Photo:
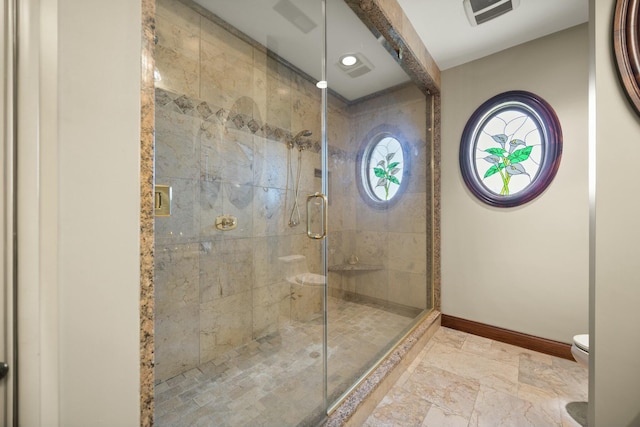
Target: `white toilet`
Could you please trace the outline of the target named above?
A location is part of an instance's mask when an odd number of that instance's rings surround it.
[[[589,350],[589,334],[581,334],[573,337],[573,344],[571,348],[571,351],[574,358],[580,365],[588,368]]]

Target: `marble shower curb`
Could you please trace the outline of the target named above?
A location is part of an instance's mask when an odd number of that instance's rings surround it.
[[[440,326],[441,314],[438,310],[433,310],[424,317],[413,329],[378,365],[374,370],[369,373],[365,379],[358,384],[327,418],[322,427],[361,426],[378,404],[416,357]]]

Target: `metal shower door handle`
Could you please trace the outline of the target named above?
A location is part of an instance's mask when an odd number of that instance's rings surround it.
[[[317,192],[307,197],[307,235],[309,238],[319,240],[325,238],[327,234],[328,216],[327,201],[327,197],[321,193]],[[311,227],[311,221],[310,208],[311,202],[318,199],[320,199],[322,203],[322,232],[319,234],[312,232]]]

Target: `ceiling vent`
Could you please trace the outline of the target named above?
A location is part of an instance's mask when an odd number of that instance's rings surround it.
[[[335,65],[345,73],[352,78],[356,78],[366,74],[371,71],[375,68],[367,58],[363,54],[358,52],[348,55],[354,57],[356,61],[351,65],[346,65],[341,61],[337,62]]]
[[[510,11],[513,10],[519,6],[520,0],[463,0],[463,3],[467,17],[471,25],[474,26],[484,23]]]
[[[281,0],[272,8],[301,31],[306,34],[313,30],[317,26],[315,22],[289,0]]]

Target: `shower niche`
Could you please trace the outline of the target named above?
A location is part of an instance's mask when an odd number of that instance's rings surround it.
[[[323,419],[334,403],[373,366],[419,318],[433,307],[428,228],[432,190],[427,187],[432,99],[415,86],[385,48],[343,0],[326,0],[326,34],[321,1],[203,0],[158,0],[156,14],[156,146],[155,181],[172,186],[172,216],[155,218],[155,425],[168,426],[188,419],[218,425],[315,425]],[[380,125],[400,129],[406,146],[403,195],[392,206],[374,207],[360,196],[356,172],[360,142]],[[356,72],[337,63],[347,53],[356,53]],[[328,204],[306,203],[309,194],[325,193]],[[236,219],[233,227],[216,227],[220,216]],[[301,261],[294,275],[285,259]],[[326,225],[326,238],[308,238]],[[319,79],[329,82],[328,90],[316,87]],[[328,52],[323,62],[324,35]]]

